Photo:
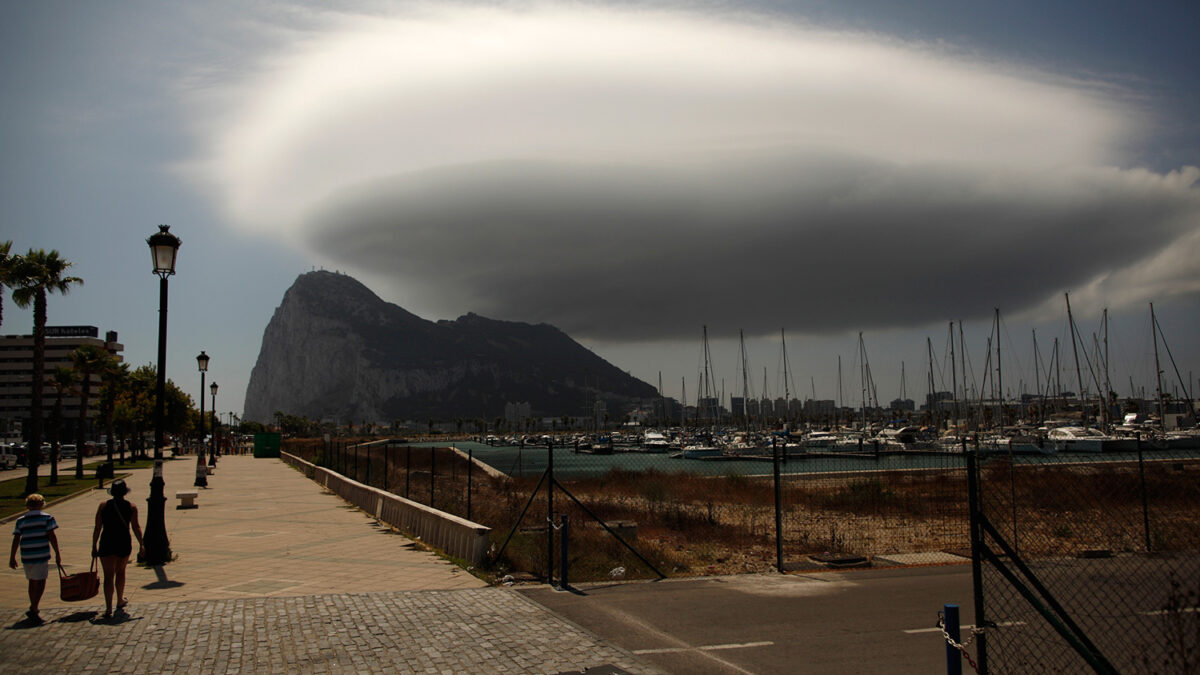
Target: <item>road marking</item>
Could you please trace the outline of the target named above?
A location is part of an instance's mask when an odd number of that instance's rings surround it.
[[[711,651],[771,646],[775,643],[771,641],[762,641],[764,642],[737,643],[691,647],[683,647],[633,650],[634,655],[658,654],[679,653],[693,651]]]
[[[903,630],[907,634],[913,634],[933,632],[941,633],[943,628],[937,627],[932,628],[914,629]],[[1013,621],[1009,622],[1002,622],[995,624],[998,627],[1005,627],[1025,625],[1025,622],[1019,621]],[[966,630],[974,629],[974,624],[962,624],[959,629]]]
[[[1143,612],[1140,613],[1145,616],[1158,616],[1179,613],[1194,613],[1200,611],[1200,607],[1193,607],[1189,608],[1182,608],[1175,610],[1162,610]]]

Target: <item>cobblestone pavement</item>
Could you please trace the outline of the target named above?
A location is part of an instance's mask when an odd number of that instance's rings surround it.
[[[35,673],[394,673],[552,673],[575,672],[608,665],[633,673],[660,673],[627,652],[604,643],[591,634],[504,587],[445,591],[411,591],[172,602],[130,606],[130,618],[106,624],[94,623],[95,610],[77,611],[67,607],[43,610],[44,626],[27,627],[21,611],[7,610],[4,630],[0,630],[0,660],[6,672]]]

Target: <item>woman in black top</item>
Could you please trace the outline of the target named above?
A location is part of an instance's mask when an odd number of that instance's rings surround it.
[[[114,589],[118,598],[117,610],[121,612],[128,602],[124,595],[126,567],[132,552],[130,533],[131,528],[139,543],[139,556],[144,553],[143,537],[135,506],[124,498],[129,489],[123,480],[115,480],[108,489],[113,498],[102,503],[97,511],[93,536],[93,556],[100,559],[104,575],[104,589],[106,609],[103,619],[112,618]]]

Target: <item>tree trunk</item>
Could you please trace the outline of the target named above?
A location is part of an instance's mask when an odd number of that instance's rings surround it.
[[[58,469],[57,465],[60,449],[60,441],[62,433],[62,391],[58,389],[54,411],[51,442],[50,478],[49,485],[56,486],[58,479]]]
[[[78,481],[84,478],[83,466],[83,453],[86,440],[86,435],[88,420],[88,408],[90,396],[90,372],[85,370],[81,373],[82,379],[81,397],[76,438],[77,452],[76,456],[75,477]]]
[[[115,428],[114,419],[114,410],[115,404],[111,395],[105,397],[104,410],[106,437],[106,442],[107,462],[112,463],[114,454],[115,444],[114,432]],[[110,389],[115,385],[110,381],[109,385]]]
[[[26,456],[28,470],[24,494],[28,495],[38,491],[38,466],[41,460],[42,426],[42,397],[44,385],[44,366],[46,307],[46,290],[40,287],[34,300],[34,342],[31,387],[30,421]]]

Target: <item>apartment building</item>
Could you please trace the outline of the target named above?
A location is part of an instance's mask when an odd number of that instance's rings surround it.
[[[8,438],[20,436],[30,417],[33,350],[33,335],[2,335],[0,339],[0,431]],[[120,361],[123,348],[115,331],[108,331],[102,339],[96,326],[46,326],[46,336],[43,399],[43,418],[50,420],[58,393],[53,384],[54,373],[58,367],[72,367],[71,352],[84,345],[94,345],[107,351]],[[80,384],[72,391],[64,392],[62,413],[65,438],[73,438],[79,422]],[[90,438],[100,409],[99,392],[102,380],[100,375],[91,375],[91,392],[86,419]]]

